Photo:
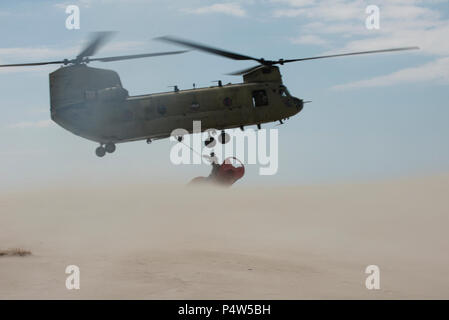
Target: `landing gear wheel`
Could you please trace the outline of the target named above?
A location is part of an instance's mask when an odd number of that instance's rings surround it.
[[[230,135],[223,131],[222,131],[220,135],[220,140],[221,144],[225,144],[229,142],[230,140]]]
[[[204,145],[209,148],[213,148],[216,144],[216,142],[214,138],[213,137],[209,137],[206,141],[205,139]]]
[[[96,148],[95,152],[98,157],[103,157],[105,155],[106,151],[106,149],[102,146],[100,146]]]
[[[116,149],[116,145],[113,143],[107,143],[104,148],[107,153],[113,153]]]
[[[182,142],[183,140],[183,136],[178,136],[177,139],[178,142]]]

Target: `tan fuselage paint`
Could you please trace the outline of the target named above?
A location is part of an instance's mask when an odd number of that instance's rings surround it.
[[[301,110],[295,105],[294,97],[281,94],[282,82],[278,67],[273,67],[269,73],[260,70],[244,76],[244,83],[185,90],[176,90],[169,92],[129,97],[126,90],[121,87],[120,80],[114,71],[77,66],[61,68],[50,75],[50,88],[52,119],[66,129],[82,137],[102,143],[112,142],[117,143],[145,139],[156,139],[168,137],[173,130],[180,128],[193,132],[192,121],[201,121],[201,131],[211,128],[220,130],[277,121],[292,116]],[[267,99],[267,104],[262,106],[254,106],[253,92],[264,89]]]

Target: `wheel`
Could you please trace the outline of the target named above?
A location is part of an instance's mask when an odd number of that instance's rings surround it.
[[[178,142],[182,142],[183,140],[183,136],[178,136],[177,138]]]
[[[211,148],[213,148],[216,144],[216,142],[214,138],[213,137],[209,137],[204,143],[206,147]]]
[[[152,141],[149,137],[146,141],[147,144],[151,144],[152,142]]]
[[[103,157],[105,155],[106,151],[104,147],[102,146],[98,146],[100,147],[96,148],[95,152],[98,157]]]
[[[113,143],[107,143],[104,148],[107,153],[113,153],[116,149],[116,145]]]
[[[221,144],[225,144],[229,142],[230,140],[230,135],[226,133],[223,130],[220,135],[220,140]]]

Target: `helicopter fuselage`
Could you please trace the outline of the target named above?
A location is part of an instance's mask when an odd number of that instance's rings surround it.
[[[259,129],[261,124],[285,119],[297,114],[303,109],[304,101],[291,95],[283,84],[278,65],[296,62],[328,58],[419,49],[418,47],[405,47],[344,53],[292,59],[267,60],[263,58],[257,58],[170,36],[155,38],[162,41],[234,60],[258,62],[258,65],[232,73],[232,75],[243,75],[243,83],[222,85],[220,81],[217,86],[179,91],[176,86],[174,91],[129,97],[128,91],[122,86],[119,75],[111,70],[87,67],[88,62],[108,62],[180,54],[187,50],[148,53],[97,58],[92,57],[110,36],[113,32],[101,32],[95,34],[80,53],[73,59],[25,63],[3,64],[0,68],[61,64],[64,66],[49,74],[51,119],[57,124],[75,134],[100,143],[95,152],[100,157],[115,151],[116,143],[146,139],[148,141],[177,135],[178,141],[182,141],[182,135],[197,132],[194,122],[201,121],[201,131],[212,129],[222,130],[220,137],[222,143],[226,143],[227,137],[225,129],[257,125]],[[205,143],[211,143],[212,136]]]
[[[263,67],[245,75],[243,83],[222,85],[184,90],[175,90],[167,92],[136,96],[129,96],[127,90],[122,87],[118,74],[113,71],[88,67],[83,64],[61,68],[50,74],[51,118],[59,125],[77,135],[102,144],[123,142],[147,139],[153,140],[169,137],[173,130],[181,128],[191,133],[193,121],[201,121],[202,131],[212,128],[220,130],[247,126],[282,120],[300,112],[303,106],[303,101],[290,95],[287,89],[282,83],[278,67]]]

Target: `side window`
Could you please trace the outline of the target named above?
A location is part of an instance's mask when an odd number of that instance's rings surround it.
[[[267,94],[265,90],[257,90],[252,92],[252,96],[253,104],[254,107],[258,107],[268,105],[268,99]]]
[[[232,99],[229,97],[225,97],[223,100],[223,105],[227,107],[231,107],[232,105]]]

